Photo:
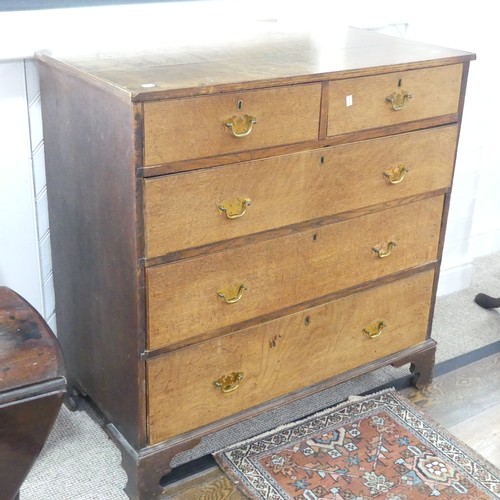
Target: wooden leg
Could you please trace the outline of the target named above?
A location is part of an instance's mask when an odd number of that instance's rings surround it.
[[[68,381],[68,389],[63,402],[68,409],[73,412],[79,410],[81,406],[81,402],[82,398],[86,396],[80,389],[73,385],[69,385]]]
[[[161,485],[161,479],[173,470],[170,465],[172,460],[178,453],[192,448],[198,444],[200,439],[194,439],[150,447],[139,451],[134,450],[112,424],[107,425],[107,431],[111,436],[120,450],[122,458],[122,466],[127,475],[127,483],[124,490],[131,500],[154,500],[162,498],[164,494],[164,489]]]
[[[423,352],[421,355],[414,359],[410,366],[410,371],[413,375],[413,383],[419,390],[431,383],[433,375],[433,371],[435,363],[435,346],[434,349]]]
[[[433,372],[435,361],[436,344],[434,340],[429,340],[424,348],[412,354],[405,358],[400,359],[392,365],[399,368],[400,367],[406,364],[410,363],[410,371],[413,375],[412,382],[418,389],[421,389],[428,385],[432,380]]]
[[[161,478],[171,470],[170,465],[170,459],[166,458],[162,464],[149,463],[153,461],[146,459],[138,459],[138,456],[134,457],[122,449],[122,465],[127,475],[127,481],[124,490],[131,500],[155,500],[161,498],[163,494],[163,489],[160,484]]]

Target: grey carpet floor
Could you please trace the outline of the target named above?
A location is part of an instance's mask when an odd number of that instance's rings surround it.
[[[123,488],[126,482],[126,476],[120,465],[121,459],[119,451],[101,427],[92,410],[72,412],[63,407],[46,444],[21,490],[21,500],[127,500]],[[473,283],[469,288],[437,299],[432,331],[432,336],[438,343],[436,358],[438,363],[496,342],[500,341],[500,312],[496,310],[484,311],[472,301],[476,293],[483,292],[496,297],[500,295],[500,252],[474,260]],[[396,369],[387,367],[288,406],[285,411],[275,411],[205,439],[195,449],[175,457],[173,465],[181,464],[247,438],[332,405],[352,395],[368,391],[409,373],[407,367]]]

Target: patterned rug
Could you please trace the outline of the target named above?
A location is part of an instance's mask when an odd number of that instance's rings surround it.
[[[280,500],[284,499],[305,500],[333,499],[338,500],[363,500],[369,498],[403,500],[437,497],[441,499],[483,499],[500,498],[500,471],[438,425],[424,416],[402,396],[392,389],[361,398],[356,398],[312,416],[225,449],[214,454],[215,459],[243,493],[254,499]]]

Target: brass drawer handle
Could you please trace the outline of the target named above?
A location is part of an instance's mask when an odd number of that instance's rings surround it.
[[[250,134],[253,128],[253,126],[257,121],[256,117],[246,114],[241,117],[234,116],[228,119],[223,124],[230,129],[234,137],[240,138],[246,136]]]
[[[376,338],[380,336],[383,330],[387,326],[385,322],[383,321],[379,321],[374,325],[363,329],[362,331],[371,339],[372,339]]]
[[[217,206],[218,210],[225,214],[228,219],[236,219],[241,217],[245,214],[247,209],[251,204],[251,200],[248,198],[237,198],[236,200],[226,201]]]
[[[397,246],[396,242],[390,240],[387,244],[387,249],[383,251],[382,245],[371,248],[373,249],[371,250],[377,254],[379,258],[384,258],[390,255],[393,249]]]
[[[394,184],[398,184],[403,181],[408,170],[406,166],[402,164],[398,164],[397,166],[384,172],[383,174],[387,179],[389,183]]]
[[[240,383],[243,378],[243,372],[233,372],[229,375],[223,375],[213,382],[216,388],[220,388],[223,393],[229,393],[234,391],[238,388]]]
[[[245,284],[240,284],[237,290],[236,294],[234,294],[234,287],[227,287],[221,290],[217,294],[217,296],[222,299],[225,303],[229,304],[233,304],[239,301],[242,297],[244,292],[247,288]]]
[[[407,104],[412,97],[413,97],[411,93],[404,90],[399,91],[401,92],[394,92],[390,94],[390,95],[386,97],[386,102],[390,103],[393,110],[396,111],[402,110]]]

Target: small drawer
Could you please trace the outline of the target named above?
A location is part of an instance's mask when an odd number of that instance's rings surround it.
[[[433,68],[405,71],[380,75],[333,81],[329,83],[328,136],[332,136],[364,130],[400,124],[435,117],[457,114],[461,87],[462,65],[458,64]]]
[[[315,299],[346,288],[435,260],[437,255],[444,196],[438,196],[334,224],[241,247],[147,268],[146,272],[148,315],[148,348],[153,349],[174,344],[199,335],[233,325]]]
[[[315,219],[448,187],[451,183],[457,136],[457,127],[453,125],[351,144],[185,173],[176,174],[145,180],[145,223],[146,255],[150,258],[170,253]]]
[[[313,140],[317,140],[318,136],[321,90],[321,84],[306,84],[300,85],[192,98],[176,99],[144,103],[145,166],[208,157]]]
[[[236,333],[151,359],[147,363],[149,435],[150,444],[154,444],[301,388],[309,386],[343,372],[400,351],[425,340],[427,331],[434,272],[430,271],[418,275],[253,327]]]

